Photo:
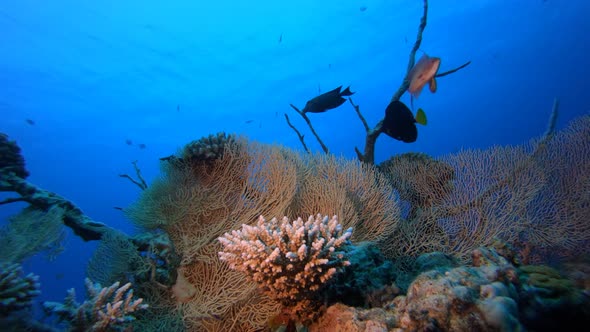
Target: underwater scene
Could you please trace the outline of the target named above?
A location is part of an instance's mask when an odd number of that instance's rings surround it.
[[[84,0],[3,0],[0,9],[0,331],[205,331],[209,332],[576,331],[590,327],[590,107],[587,79],[590,75],[589,1],[527,0],[300,0],[296,1]]]

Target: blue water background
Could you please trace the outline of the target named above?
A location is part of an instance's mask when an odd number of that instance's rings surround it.
[[[298,139],[286,123],[282,113],[288,113],[314,151],[321,150],[301,118],[289,106],[290,102],[302,108],[308,99],[341,85],[352,87],[354,98],[372,127],[383,117],[385,108],[403,78],[422,12],[422,1],[364,0],[233,1],[75,0],[1,0],[0,5],[0,131],[6,133],[22,147],[32,183],[70,199],[94,219],[131,233],[134,228],[114,206],[124,207],[136,200],[140,189],[117,175],[123,173],[133,174],[132,161],[137,160],[148,182],[159,175],[159,158],[175,152],[187,142],[218,131],[241,133],[255,140],[302,149]],[[426,91],[413,103],[427,112],[429,124],[420,128],[417,143],[405,144],[382,135],[375,146],[377,163],[398,152],[417,151],[439,156],[466,148],[485,148],[491,145],[519,144],[544,132],[554,97],[562,100],[558,129],[572,119],[590,111],[588,99],[590,8],[589,1],[527,0],[444,0],[431,1],[427,26],[421,48],[430,55],[442,57],[441,72],[471,61],[472,65],[452,75],[440,78],[436,95]],[[87,261],[97,243],[84,243],[68,231],[65,252],[52,263],[39,256],[25,262],[25,271],[40,274],[43,293],[39,300],[62,301],[68,288],[75,287],[81,297]],[[336,110],[309,116],[332,153],[355,158],[354,147],[364,148],[364,129],[348,102]],[[0,222],[18,211],[23,205],[0,206]],[[409,103],[407,93],[401,100]]]

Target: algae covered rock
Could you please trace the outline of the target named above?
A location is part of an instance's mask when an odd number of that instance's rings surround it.
[[[536,331],[544,331],[563,330],[577,326],[590,324],[590,298],[583,289],[577,287],[573,280],[567,278],[554,268],[544,265],[526,265],[519,268],[519,277],[521,285],[520,294],[521,320],[529,328]]]
[[[411,284],[406,295],[397,297],[392,304],[394,314],[401,330],[416,331],[518,331],[523,329],[518,319],[518,311],[515,272],[511,264],[492,249],[482,248],[473,251],[473,266],[463,266],[450,268],[444,264],[438,268],[420,274]]]

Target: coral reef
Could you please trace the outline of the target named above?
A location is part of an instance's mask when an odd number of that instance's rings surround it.
[[[468,326],[484,329],[515,329],[522,325],[541,330],[545,316],[557,321],[578,321],[589,315],[581,310],[589,297],[578,288],[587,286],[587,267],[578,266],[567,275],[574,283],[549,271],[533,272],[513,268],[524,262],[547,262],[556,255],[561,259],[588,252],[590,229],[587,222],[589,146],[590,117],[582,117],[562,131],[524,145],[464,151],[438,159],[453,170],[454,179],[442,184],[434,182],[414,195],[416,208],[401,218],[398,192],[375,167],[334,157],[314,154],[302,155],[284,148],[241,141],[224,149],[223,155],[197,166],[177,167],[172,163],[164,163],[164,175],[144,191],[139,202],[126,211],[138,225],[152,233],[152,237],[111,241],[108,234],[112,229],[93,221],[72,203],[59,196],[36,187],[9,171],[0,178],[0,190],[21,194],[20,200],[31,204],[33,211],[57,213],[55,219],[70,227],[85,240],[105,239],[104,246],[116,246],[122,253],[121,261],[104,262],[105,281],[116,279],[111,275],[122,275],[140,283],[141,297],[153,299],[159,305],[154,314],[169,312],[167,326],[180,326],[179,316],[187,329],[210,331],[234,329],[253,331],[263,328],[269,319],[279,313],[282,305],[242,273],[231,269],[217,254],[223,248],[216,238],[244,224],[251,226],[259,215],[308,215],[317,211],[340,216],[343,229],[352,227],[355,233],[346,240],[358,245],[363,241],[372,241],[396,267],[366,249],[364,258],[352,245],[341,249],[356,271],[349,270],[350,265],[328,280],[325,290],[317,289],[312,302],[305,299],[288,304],[299,317],[310,316],[300,308],[317,308],[309,302],[329,305],[348,295],[353,305],[383,306],[389,320],[384,326],[432,327],[461,326],[457,304],[473,317]],[[471,252],[480,245],[493,246],[507,262],[502,262],[482,251],[471,257]],[[412,273],[423,272],[418,278],[402,280],[406,266]],[[520,260],[509,244],[514,244],[527,259]],[[380,274],[374,280],[357,270]],[[426,259],[420,255],[433,251],[440,251]],[[471,266],[456,267],[456,262],[467,263],[471,259]],[[420,176],[420,171],[409,171],[407,176]],[[467,297],[463,297],[460,286],[467,288]],[[398,311],[390,310],[393,297]],[[165,240],[156,239],[158,234],[165,235]],[[428,312],[417,311],[432,305]],[[545,312],[542,317],[529,312]],[[405,298],[398,295],[408,288]],[[516,312],[522,320],[515,323]],[[140,255],[129,254],[136,249]]]
[[[253,225],[260,215],[301,215],[308,216],[320,211],[339,216],[344,228],[356,229],[350,241],[373,241],[386,238],[398,219],[399,212],[393,191],[384,177],[374,167],[332,156],[312,155],[304,156],[286,148],[241,141],[227,148],[221,158],[203,164],[180,168],[173,162],[163,162],[163,176],[152,183],[142,194],[138,202],[124,211],[138,226],[147,230],[167,233],[180,259],[177,275],[183,275],[177,281],[177,309],[182,311],[187,328],[198,330],[230,329],[240,326],[243,331],[255,331],[265,327],[267,320],[278,313],[280,305],[258,290],[256,283],[248,281],[245,274],[231,270],[217,256],[222,247],[216,239],[232,229],[239,229],[242,224]]]
[[[15,141],[10,141],[5,133],[0,133],[0,173],[6,173],[4,174],[12,173],[16,176],[24,179],[28,177],[29,173],[25,167],[25,161],[21,153],[21,149],[16,143]]]
[[[14,314],[15,312],[28,309],[31,305],[34,297],[40,294],[39,287],[38,276],[31,274],[24,276],[20,264],[15,264],[0,262],[0,319]]]
[[[400,293],[400,289],[391,283],[398,276],[393,263],[385,258],[376,245],[371,242],[362,242],[342,248],[346,251],[346,256],[350,264],[346,266],[342,272],[335,275],[333,280],[327,287],[325,291],[325,302],[330,303],[339,302],[350,306],[371,307],[377,307],[391,299]]]
[[[395,319],[384,310],[380,308],[368,309],[363,309],[350,307],[339,303],[330,306],[322,316],[320,320],[316,322],[309,327],[309,332],[382,332],[393,331],[396,326]]]
[[[69,325],[70,331],[94,331],[98,332],[111,331],[125,331],[136,318],[132,315],[135,311],[147,309],[148,305],[143,303],[143,298],[134,298],[130,283],[120,286],[118,281],[108,287],[102,287],[97,283],[92,283],[88,277],[85,281],[88,295],[88,297],[81,305],[76,301],[76,297],[74,289],[70,289],[64,303],[48,302],[44,302],[44,308],[47,313],[57,315],[59,320],[65,322]]]
[[[553,331],[559,328],[572,330],[590,323],[590,316],[588,312],[590,298],[584,294],[582,289],[574,287],[572,282],[563,278],[557,271],[545,266],[524,266],[520,268],[515,267],[510,259],[499,254],[495,249],[482,247],[473,251],[471,265],[454,267],[457,263],[443,258],[440,253],[420,256],[423,266],[430,266],[435,268],[422,273],[413,280],[406,294],[397,297],[380,307],[368,309],[355,308],[340,304],[331,305],[324,314],[308,328],[310,332],[321,331],[325,332],[340,331],[502,331]]]
[[[267,222],[261,215],[256,226],[243,225],[241,230],[226,233],[218,239],[224,248],[219,254],[221,260],[228,262],[231,268],[244,272],[264,290],[266,294],[282,303],[285,307],[292,307],[296,318],[305,320],[309,318],[312,303],[317,293],[336,273],[349,264],[342,247],[350,244],[352,229],[344,231],[336,216],[330,218],[319,215],[310,216],[306,222],[299,218],[291,222],[286,216],[280,221],[274,218]]]
[[[415,279],[410,286],[406,296],[397,297],[393,302],[397,319],[401,328],[413,331],[420,330],[473,331],[492,331],[496,330],[509,331],[517,331],[522,328],[517,318],[518,314],[517,305],[514,299],[517,295],[515,285],[518,281],[516,272],[511,264],[492,250],[481,248],[474,251],[474,267],[462,267],[424,272]]]

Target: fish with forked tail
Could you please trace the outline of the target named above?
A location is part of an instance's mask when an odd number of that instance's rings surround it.
[[[420,108],[417,113],[415,118],[409,108],[403,103],[397,100],[390,103],[387,108],[385,117],[383,122],[382,131],[389,136],[395,139],[407,143],[411,143],[416,141],[418,134],[415,123],[419,123],[426,126],[427,120],[424,111]]]
[[[342,86],[341,86],[330,91],[319,95],[315,97],[307,102],[305,108],[301,111],[304,113],[321,113],[327,111],[327,110],[336,108],[343,104],[347,100],[342,96],[350,96],[355,93],[350,91],[350,87],[347,87],[345,90],[341,91]]]

